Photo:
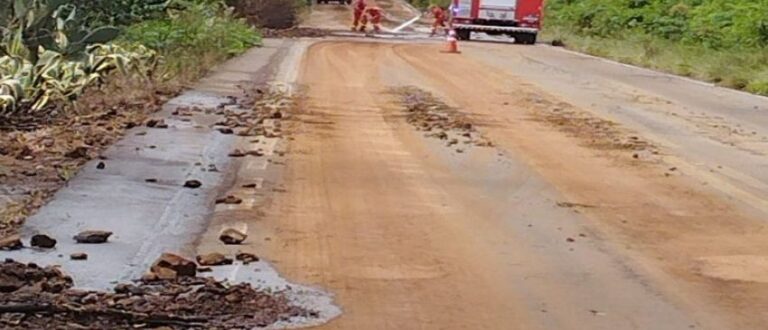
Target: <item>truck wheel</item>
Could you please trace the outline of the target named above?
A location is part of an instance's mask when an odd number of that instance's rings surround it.
[[[461,29],[457,29],[456,31],[457,39],[460,40],[470,40],[471,38],[471,31],[469,30]]]

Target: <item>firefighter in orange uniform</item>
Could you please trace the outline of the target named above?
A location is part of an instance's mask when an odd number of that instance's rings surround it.
[[[444,10],[440,7],[436,5],[430,6],[430,11],[433,17],[434,17],[434,21],[432,27],[431,35],[429,36],[434,36],[436,33],[438,28],[441,28],[445,33],[446,27],[445,23],[446,19],[446,14]]]
[[[370,6],[365,9],[362,19],[360,30],[361,32],[365,32],[367,28],[367,23],[370,21],[373,27],[374,32],[381,32],[381,27],[380,25],[383,14],[382,9],[376,6]]]
[[[363,18],[365,9],[366,9],[367,5],[367,4],[365,0],[354,0],[353,7],[354,16],[353,20],[352,31],[356,31]]]

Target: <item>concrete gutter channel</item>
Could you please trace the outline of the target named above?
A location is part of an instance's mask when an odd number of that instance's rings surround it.
[[[28,219],[22,233],[25,238],[41,231],[59,240],[56,248],[49,250],[24,249],[0,254],[4,258],[44,265],[58,265],[75,280],[76,287],[109,290],[118,282],[127,282],[141,277],[161,253],[170,252],[193,258],[198,240],[208,227],[214,210],[214,203],[221,190],[233,182],[231,173],[238,172],[238,167],[247,165],[232,161],[228,154],[244,138],[220,133],[210,127],[221,117],[214,115],[197,114],[187,123],[171,115],[180,106],[212,108],[229,101],[228,96],[243,96],[240,86],[265,83],[277,76],[296,77],[278,72],[279,69],[298,67],[298,63],[277,65],[282,61],[297,60],[296,56],[285,56],[295,44],[301,42],[267,39],[263,47],[254,49],[217,67],[196,86],[169,102],[153,118],[162,118],[169,125],[168,129],[140,127],[129,130],[123,138],[104,153],[106,169],[96,169],[99,160],[91,161],[35,215]],[[254,286],[274,291],[285,291],[294,303],[319,313],[319,319],[297,320],[272,326],[281,328],[315,325],[326,322],[340,314],[339,308],[333,305],[331,296],[319,290],[292,284],[281,278],[269,264],[263,261],[244,266],[237,260],[233,266],[214,267],[213,277],[232,282],[248,282]],[[89,229],[115,232],[107,244],[76,244],[72,238],[78,232]],[[88,254],[88,261],[71,261],[68,255],[82,251]],[[200,180],[203,185],[198,189],[183,188],[184,182],[191,179]],[[275,147],[278,141],[271,141],[261,147],[269,149]],[[257,159],[263,164],[255,167],[267,171],[266,159]],[[214,165],[219,171],[207,171],[209,165]],[[149,178],[157,179],[156,183],[145,182]],[[266,150],[268,158],[274,150]]]

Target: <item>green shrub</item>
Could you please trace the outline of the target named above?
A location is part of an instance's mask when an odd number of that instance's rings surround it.
[[[165,18],[149,20],[129,26],[122,35],[120,42],[132,44],[140,44],[156,50],[167,59],[166,67],[173,75],[184,75],[193,78],[204,72],[207,66],[225,59],[242,53],[261,42],[261,38],[257,31],[242,20],[234,18],[230,10],[217,4],[199,3],[187,7],[181,10],[174,10]]]
[[[768,78],[768,1],[763,0],[580,0],[549,0],[547,7],[547,19],[544,34],[565,43],[568,47],[595,55],[611,58],[623,62],[652,68],[713,82],[720,85],[768,95],[766,84]]]
[[[437,5],[446,8],[450,5],[452,1],[450,0],[408,0],[408,2],[412,4],[415,7],[423,9],[427,8],[431,5]]]
[[[237,16],[245,19],[250,24],[254,26],[275,29],[283,29],[293,27],[298,23],[299,13],[308,3],[304,0],[226,0],[226,4],[233,7]]]

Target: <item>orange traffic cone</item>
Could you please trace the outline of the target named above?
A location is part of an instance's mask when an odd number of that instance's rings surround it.
[[[458,42],[457,40],[455,30],[451,29],[448,34],[447,39],[447,49],[442,52],[446,53],[450,53],[459,54],[461,53],[458,48]]]

